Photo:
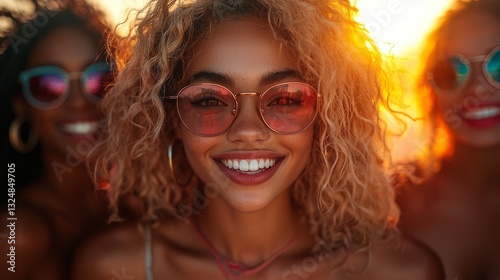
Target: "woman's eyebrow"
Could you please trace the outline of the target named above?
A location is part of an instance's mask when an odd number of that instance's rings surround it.
[[[234,80],[229,76],[225,74],[211,71],[199,71],[192,75],[190,79],[189,78],[190,83],[201,82],[209,82],[224,85],[234,85]]]
[[[190,83],[203,82],[209,82],[224,85],[234,85],[234,79],[228,75],[222,73],[211,71],[207,71],[203,70],[195,73],[189,79]],[[303,80],[303,78],[296,70],[290,69],[285,69],[281,70],[271,71],[261,76],[260,85],[267,85],[276,83],[285,80],[290,79],[299,80]]]
[[[296,70],[290,69],[282,69],[284,70],[280,70],[269,72],[262,76],[261,81],[260,80],[261,85],[267,85],[276,83],[285,80],[290,79],[294,79],[303,80],[303,78]]]

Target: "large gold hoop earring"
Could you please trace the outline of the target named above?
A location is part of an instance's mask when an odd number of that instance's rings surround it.
[[[25,121],[25,118],[17,117],[11,124],[9,130],[9,138],[11,145],[17,152],[22,153],[28,153],[33,150],[36,145],[38,141],[38,137],[31,127],[29,127],[29,134],[27,143],[23,142],[21,135],[21,129],[22,125]]]
[[[188,185],[191,181],[193,177],[193,174],[191,174],[189,178],[185,181],[187,182],[179,182],[176,177],[175,174],[173,160],[173,147],[175,140],[174,138],[169,144],[167,149],[168,161],[168,167],[174,182],[179,186],[184,187]]]

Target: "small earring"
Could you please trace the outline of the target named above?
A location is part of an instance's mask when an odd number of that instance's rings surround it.
[[[170,172],[174,182],[178,185],[182,187],[184,187],[188,185],[191,182],[193,175],[192,173],[188,180],[184,183],[179,183],[175,175],[173,161],[173,145],[175,141],[175,139],[169,143],[167,150],[168,158],[168,166],[170,170]]]
[[[22,125],[25,121],[25,118],[17,117],[11,124],[9,130],[9,138],[11,145],[17,152],[22,153],[27,153],[31,152],[36,145],[38,141],[38,135],[33,131],[31,127],[29,127],[29,135],[27,143],[23,142],[21,135],[21,129]]]
[[[169,143],[167,153],[168,151],[168,166],[173,179],[174,179],[175,182],[177,182],[174,171],[173,166],[173,144],[174,140],[173,140]]]

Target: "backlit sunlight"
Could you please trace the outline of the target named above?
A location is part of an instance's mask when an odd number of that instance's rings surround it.
[[[363,22],[373,38],[380,43],[379,47],[384,51],[388,52],[392,50],[396,54],[405,55],[410,53],[421,41],[437,19],[449,5],[452,0],[356,0],[356,4],[360,11],[360,17],[357,19]]]
[[[412,98],[418,98],[418,94],[414,95],[414,72],[417,61],[420,46],[425,37],[433,28],[436,22],[450,4],[451,0],[354,0],[359,10],[358,20],[362,22],[378,44],[381,51],[394,56],[404,72],[400,73],[402,84],[400,91],[392,95],[401,95],[408,107],[404,107],[404,112],[416,118],[423,115],[411,104],[416,104]],[[391,143],[392,154],[396,160],[421,160],[427,157],[426,153],[429,141],[421,129],[421,123],[407,120],[407,129],[403,136],[394,138]],[[395,122],[392,122],[394,127],[389,127],[390,130],[397,130]]]

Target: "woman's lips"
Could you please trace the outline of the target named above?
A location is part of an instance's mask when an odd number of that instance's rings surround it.
[[[82,121],[78,122],[74,122],[61,124],[61,130],[65,132],[70,134],[83,135],[87,135],[95,133],[98,129],[99,125],[99,121]]]
[[[260,184],[270,179],[278,169],[285,157],[281,154],[265,151],[267,152],[238,152],[226,153],[215,158],[214,159],[217,164],[224,174],[232,181],[238,184],[247,186]]]
[[[100,122],[97,120],[76,120],[70,121],[61,122],[58,126],[59,131],[74,141],[89,141],[93,142],[99,138],[100,126]]]
[[[461,118],[470,126],[478,128],[487,128],[495,125],[500,123],[500,104],[496,104],[494,105],[484,105],[471,108],[467,108],[463,109],[460,113]]]

